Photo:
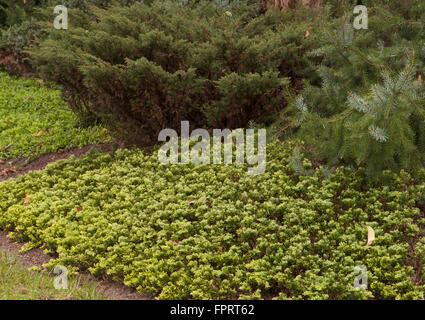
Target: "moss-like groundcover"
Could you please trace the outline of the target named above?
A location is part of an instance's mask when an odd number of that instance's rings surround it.
[[[267,150],[267,171],[264,175],[248,176],[244,165],[160,165],[156,154],[148,155],[142,151],[117,151],[112,154],[90,153],[79,159],[62,160],[39,171],[0,184],[0,228],[11,230],[14,238],[29,241],[28,249],[36,245],[58,254],[58,260],[50,263],[87,268],[94,274],[108,274],[143,293],[151,293],[161,299],[211,298],[354,299],[424,299],[422,266],[425,261],[424,214],[421,182],[425,179],[425,172],[419,173],[417,182],[404,173],[398,175],[386,174],[388,183],[378,188],[367,187],[362,171],[354,172],[348,169],[340,169],[326,179],[318,169],[313,176],[297,176],[292,168],[291,160],[294,143],[279,144],[271,143]],[[354,267],[364,265],[368,271],[368,291],[354,288]],[[367,246],[367,225],[375,229],[376,239],[371,246]],[[304,160],[304,166],[307,170],[311,164]]]
[[[110,138],[103,127],[99,126],[88,128],[80,128],[77,117],[71,111],[66,104],[60,97],[60,92],[46,87],[41,81],[34,79],[26,80],[12,77],[1,71],[0,73],[0,159],[27,157],[34,157],[47,152],[57,152],[68,147],[82,147],[89,144],[111,141]]]

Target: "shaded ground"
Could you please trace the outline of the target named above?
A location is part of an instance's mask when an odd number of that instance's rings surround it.
[[[6,180],[10,178],[14,178],[20,175],[25,174],[31,171],[44,169],[46,165],[57,160],[69,158],[71,155],[75,155],[77,158],[83,155],[93,148],[105,152],[111,151],[113,147],[113,143],[107,143],[105,144],[94,144],[85,146],[81,148],[71,148],[64,151],[60,153],[47,153],[40,156],[32,160],[27,163],[28,158],[14,159],[4,160],[0,160],[0,182]]]

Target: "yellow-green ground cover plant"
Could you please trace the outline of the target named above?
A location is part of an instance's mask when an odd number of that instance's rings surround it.
[[[99,125],[82,128],[78,118],[72,112],[61,98],[59,90],[47,87],[42,81],[34,79],[21,79],[10,76],[3,72],[0,73],[0,159],[7,159],[25,157],[33,158],[41,154],[49,152],[57,152],[69,147],[81,147],[91,144],[111,141],[106,129]]]
[[[0,228],[10,231],[13,238],[29,242],[26,248],[41,247],[58,258],[47,266],[62,264],[70,268],[86,268],[95,275],[107,274],[142,293],[149,293],[160,299],[225,299],[240,298],[318,299],[424,299],[424,291],[422,266],[425,261],[423,171],[414,179],[406,173],[395,174],[385,171],[389,183],[375,188],[368,184],[364,170],[353,171],[342,167],[327,177],[317,168],[311,176],[300,176],[295,173],[291,160],[295,143],[272,142],[267,149],[267,171],[264,175],[248,176],[244,165],[160,165],[156,153],[150,155],[142,151],[119,150],[112,154],[90,153],[79,159],[62,160],[49,165],[45,170],[27,174],[0,184]],[[358,290],[353,285],[355,267],[360,265],[367,267],[368,290]],[[375,229],[376,241],[367,246],[367,226]],[[304,159],[301,163],[306,170],[311,170],[311,163]]]

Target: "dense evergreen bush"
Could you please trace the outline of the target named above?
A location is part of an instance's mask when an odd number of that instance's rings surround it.
[[[29,0],[24,3],[23,1],[9,0],[0,0],[0,65],[5,66],[9,71],[28,74],[33,72],[27,60],[25,61],[26,56],[24,50],[37,38],[44,35],[38,24],[38,17],[36,13],[36,8],[46,7],[53,3],[53,0]]]
[[[51,30],[54,17],[53,11],[53,7],[60,4],[65,6],[70,9],[75,8],[80,8],[86,11],[88,3],[106,8],[113,0],[29,0],[25,2],[14,0],[0,0],[0,57],[7,57],[4,59],[0,59],[0,64],[6,67],[9,71],[21,73],[33,73],[27,61],[27,56],[24,51],[32,42],[48,37],[49,32],[41,32],[40,23],[44,22],[49,24]],[[128,5],[137,1],[135,0],[115,0],[117,4]]]
[[[52,30],[50,37],[30,52],[32,61],[41,75],[62,85],[65,99],[77,113],[81,106],[103,118],[118,136],[132,143],[141,144],[156,142],[159,131],[164,128],[179,128],[181,120],[188,120],[196,127],[234,128],[246,126],[249,119],[267,123],[270,117],[286,105],[283,93],[288,83],[288,77],[301,77],[309,72],[309,64],[303,52],[316,46],[315,35],[305,39],[306,30],[316,22],[309,14],[298,15],[298,22],[290,26],[287,22],[294,18],[294,13],[288,12],[280,15],[271,12],[253,19],[249,10],[230,16],[220,7],[205,1],[193,7],[180,6],[170,2],[156,2],[150,7],[140,3],[129,7],[112,6],[107,10],[91,7],[89,14],[76,10],[70,11],[72,27],[65,32]]]
[[[25,19],[26,13],[25,9],[29,7],[24,7],[24,3],[22,1],[10,0],[0,0],[0,28],[13,25],[17,23],[21,23]]]
[[[28,0],[25,2],[21,0],[0,0],[0,28],[10,27],[17,24],[20,24],[34,15],[37,8],[47,7],[59,2],[58,0]]]
[[[316,72],[306,80],[303,92],[297,96],[293,96],[289,107],[284,112],[278,126],[280,133],[292,135],[294,133],[308,142],[306,149],[318,160],[325,160],[332,166],[343,164],[355,167],[364,166],[372,178],[378,178],[383,169],[398,171],[402,169],[413,171],[423,167],[425,159],[425,91],[422,79],[424,75],[423,69],[425,38],[423,19],[425,15],[425,3],[418,1],[412,1],[402,9],[396,2],[391,7],[375,6],[369,8],[369,29],[355,31],[352,26],[352,19],[346,16],[324,27],[321,41],[322,47],[309,53],[311,60],[317,65]]]

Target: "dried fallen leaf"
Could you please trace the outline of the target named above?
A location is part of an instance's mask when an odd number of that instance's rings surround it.
[[[310,32],[311,31],[307,30],[304,37],[306,39],[309,37],[310,33]]]
[[[38,132],[35,136],[36,137],[40,137],[42,135],[47,133],[47,131],[46,130],[42,130]]]
[[[78,207],[76,208],[77,212],[83,211],[82,210],[82,208],[80,207]]]
[[[13,145],[13,143],[11,143],[3,147],[0,147],[0,151],[4,151],[9,148],[9,147]]]
[[[24,205],[27,206],[29,203],[29,196],[28,191],[25,195],[24,201]]]
[[[368,234],[368,238],[367,245],[370,246],[373,242],[375,239],[375,233],[373,229],[369,226],[367,226]]]
[[[9,168],[6,168],[2,170],[0,175],[5,176],[6,176],[10,173],[16,173],[17,171],[13,169]]]
[[[422,81],[422,79],[421,75],[419,75],[417,80],[420,82]]]

